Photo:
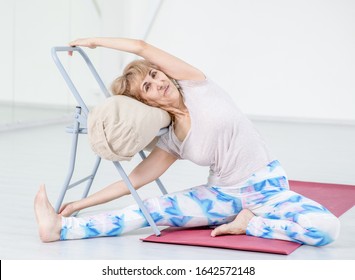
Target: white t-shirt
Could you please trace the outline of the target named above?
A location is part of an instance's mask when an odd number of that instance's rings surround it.
[[[236,186],[243,181],[275,159],[271,154],[264,141],[248,119],[237,107],[229,95],[222,89],[208,78],[203,81],[178,81],[181,87],[185,105],[186,105],[190,113],[191,127],[183,142],[180,142],[174,133],[173,126],[169,126],[169,132],[162,136],[157,144],[158,147],[174,155],[179,159],[187,159],[201,166],[210,166],[210,174],[208,178],[208,185],[221,186]]]

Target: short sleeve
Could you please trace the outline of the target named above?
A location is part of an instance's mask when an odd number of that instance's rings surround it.
[[[176,157],[176,158],[181,159],[181,157],[178,152],[178,149],[172,140],[171,129],[171,125],[169,128],[169,131],[165,134],[161,136],[155,146],[171,154]]]

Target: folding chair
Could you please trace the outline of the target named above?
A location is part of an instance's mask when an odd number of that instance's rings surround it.
[[[69,167],[68,172],[55,206],[56,213],[58,212],[62,204],[67,191],[72,188],[81,184],[82,183],[87,182],[82,195],[82,198],[87,197],[92,184],[102,159],[98,155],[91,173],[91,174],[71,184],[72,176],[74,172],[79,134],[87,134],[87,118],[89,110],[79,93],[60,60],[57,54],[59,52],[78,52],[82,57],[86,63],[105,97],[109,97],[111,96],[103,82],[86,53],[79,47],[58,46],[51,49],[52,57],[57,67],[78,104],[76,107],[73,125],[67,128],[66,131],[72,134],[72,142]],[[122,166],[119,161],[114,161],[113,163],[141,210],[145,218],[154,231],[155,235],[160,236],[160,232],[153,219],[146,208],[137,192],[134,188]],[[167,194],[166,190],[159,178],[156,181],[156,182],[162,193]],[[159,132],[157,136],[162,135],[168,131],[168,128],[162,128]],[[142,149],[139,154],[143,160],[147,157]]]

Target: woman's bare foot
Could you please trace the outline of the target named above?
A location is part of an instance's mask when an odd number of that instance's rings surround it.
[[[60,239],[61,223],[61,216],[57,214],[52,206],[49,201],[46,193],[45,186],[41,185],[39,190],[35,198],[34,205],[37,222],[39,227],[39,231],[40,239],[44,242],[48,242],[55,241]]]
[[[236,217],[232,222],[218,226],[211,232],[211,236],[214,237],[219,235],[223,235],[230,234],[239,235],[246,234],[246,229],[250,220],[255,216],[251,211],[247,209],[243,209]]]

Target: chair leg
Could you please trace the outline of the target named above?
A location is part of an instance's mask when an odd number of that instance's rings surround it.
[[[160,236],[161,234],[160,230],[159,230],[150,214],[145,206],[142,201],[134,187],[132,185],[127,175],[118,161],[113,162],[120,175],[137,203],[147,221],[152,228],[156,236]]]
[[[65,195],[68,188],[74,171],[76,158],[77,147],[79,131],[79,122],[75,121],[74,123],[73,130],[72,142],[69,167],[66,178],[63,185],[59,196],[55,205],[55,211],[58,213],[62,204]]]
[[[88,181],[82,195],[82,199],[86,198],[87,197],[91,187],[101,161],[101,159],[98,155],[97,157],[91,174],[87,177],[82,180],[86,180]],[[71,215],[75,217],[76,217],[80,211],[78,210]]]
[[[166,189],[163,184],[159,178],[158,177],[155,181],[158,186],[160,189],[163,195],[168,194],[167,190]],[[143,152],[145,151],[140,151],[139,154],[141,157],[143,161],[146,157],[145,153]]]

